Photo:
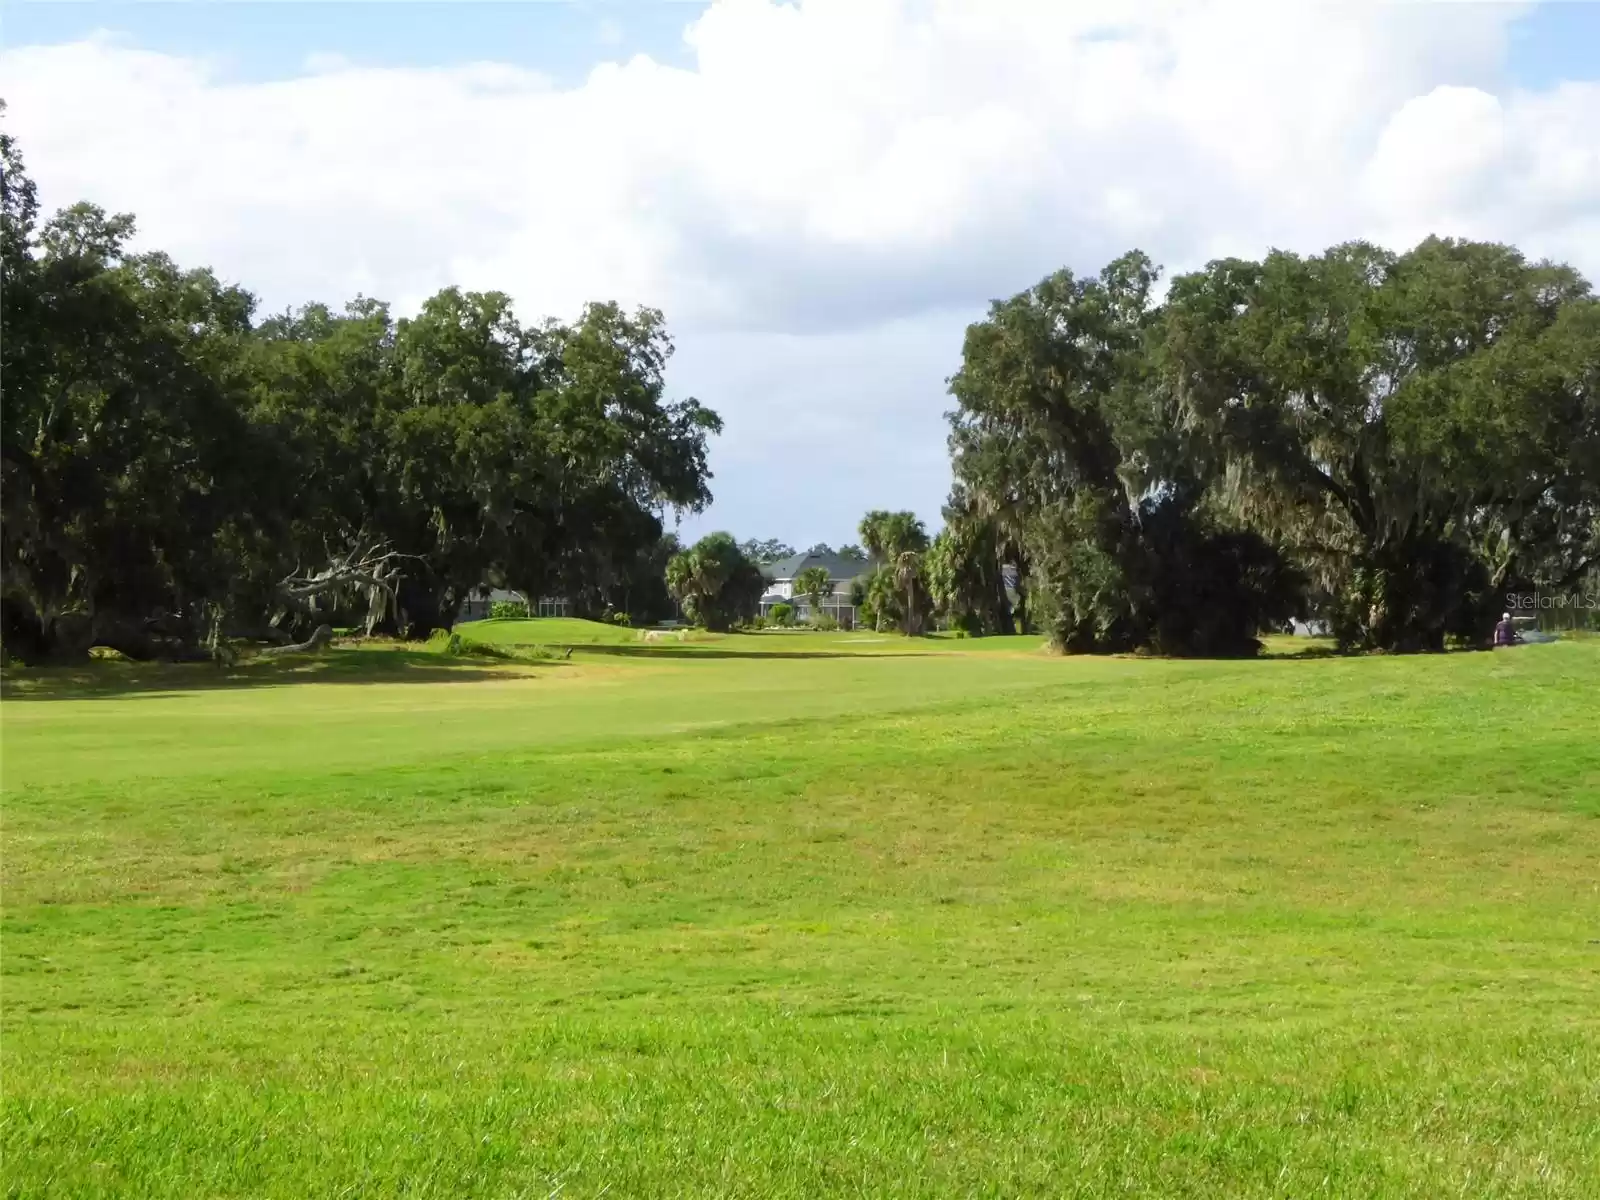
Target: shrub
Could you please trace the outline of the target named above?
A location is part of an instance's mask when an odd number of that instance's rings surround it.
[[[489,614],[491,619],[524,619],[529,617],[529,607],[525,601],[494,601],[490,607]]]
[[[611,619],[614,624],[620,627],[629,628],[632,624],[630,616],[627,612],[619,611],[614,613]]]
[[[793,607],[785,603],[778,603],[773,605],[769,611],[768,617],[773,624],[781,627],[791,625],[793,621]]]
[[[449,657],[464,657],[490,659],[505,661],[541,661],[561,659],[570,655],[553,647],[540,645],[510,646],[501,646],[474,640],[459,633],[436,630],[429,638],[428,644],[438,648],[439,653]]]
[[[1451,638],[1477,646],[1487,645],[1499,605],[1487,570],[1469,548],[1436,538],[1414,537],[1359,557],[1348,584],[1330,608],[1332,630],[1341,650],[1383,649],[1406,652],[1443,650]]]
[[[969,611],[959,614],[950,624],[951,632],[957,637],[965,638],[981,636],[984,630],[982,620],[978,614]]]
[[[685,617],[713,632],[725,632],[739,622],[757,614],[760,600],[769,582],[758,565],[746,558],[730,534],[718,532],[703,538],[692,547],[673,556],[667,564],[666,579],[670,593],[680,602]]]
[[[830,614],[823,613],[814,618],[811,624],[813,628],[819,631],[830,632],[839,630],[839,621]]]
[[[475,656],[507,661],[544,660],[559,657],[553,648],[544,646],[520,646],[512,647],[500,646],[484,643],[471,642],[467,644],[465,653]]]

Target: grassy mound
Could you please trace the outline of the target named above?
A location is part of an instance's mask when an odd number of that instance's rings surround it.
[[[454,630],[464,638],[492,645],[627,645],[639,641],[640,631],[607,623],[577,618],[524,618],[520,619],[489,619],[457,624]]]

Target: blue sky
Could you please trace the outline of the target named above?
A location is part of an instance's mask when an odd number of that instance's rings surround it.
[[[9,0],[0,33],[8,45],[72,41],[102,30],[124,34],[140,46],[183,54],[216,56],[239,78],[270,79],[298,72],[310,54],[338,54],[364,65],[435,65],[488,59],[515,63],[546,74],[562,86],[578,82],[597,62],[646,54],[661,61],[686,66],[691,57],[681,38],[684,29],[705,5],[698,0],[474,0],[417,2],[276,0],[272,2],[63,2],[59,0]],[[1508,81],[1519,87],[1542,87],[1559,80],[1595,78],[1600,42],[1600,3],[1563,0],[1532,5],[1515,25],[1505,66]]]
[[[711,455],[717,504],[685,530],[842,543],[867,508],[914,508],[933,526],[948,485],[944,380],[959,364],[962,330],[988,303],[1062,266],[1085,272],[1136,245],[1174,271],[1275,246],[1311,251],[1358,236],[1401,248],[1432,232],[1507,241],[1600,275],[1600,3],[1332,5],[1187,1],[1171,10],[1111,4],[1112,22],[1066,0],[903,0],[461,3],[11,3],[0,12],[0,92],[47,207],[86,198],[137,215],[145,241],[253,288],[266,308],[376,294],[403,312],[444,284],[507,290],[530,321],[606,297],[664,308],[679,347],[668,381],[723,413],[728,428]]]
[[[577,83],[599,61],[643,53],[665,62],[688,62],[681,34],[702,5],[682,0],[626,3],[595,0],[532,0],[528,2],[364,2],[118,3],[13,2],[7,5],[6,40],[12,44],[77,40],[101,29],[124,34],[140,46],[182,54],[217,56],[237,78],[272,79],[298,72],[310,54],[338,54],[364,65],[424,66],[484,60],[509,62],[542,72],[562,86]]]

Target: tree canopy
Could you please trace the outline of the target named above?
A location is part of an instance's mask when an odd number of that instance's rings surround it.
[[[669,510],[699,511],[710,501],[707,439],[721,429],[717,416],[694,399],[667,400],[663,372],[673,348],[660,312],[593,303],[572,322],[520,323],[504,293],[445,289],[399,320],[382,303],[360,297],[338,312],[318,304],[257,321],[253,296],[204,269],[182,269],[163,253],[131,251],[134,220],[81,203],[41,221],[33,187],[10,136],[0,135],[4,164],[3,420],[0,424],[4,647],[28,660],[78,655],[97,643],[137,656],[195,653],[232,635],[291,637],[338,613],[377,616],[389,630],[419,636],[449,623],[467,593],[489,583],[537,596],[557,593],[596,613],[610,606],[659,616],[666,603],[664,517]],[[382,562],[381,573],[351,569],[356,560]]]
[[[795,575],[792,581],[793,595],[807,597],[810,602],[811,618],[814,623],[822,616],[821,609],[823,598],[832,593],[832,584],[827,568],[820,566],[811,566],[803,569]]]
[[[922,558],[931,543],[923,523],[912,511],[871,510],[862,518],[858,531],[869,558],[870,570],[852,585],[852,602],[863,610],[863,619],[879,630],[896,625],[909,636],[921,632],[930,614],[931,598],[922,578]]]
[[[755,616],[768,581],[757,565],[745,555],[730,533],[715,532],[701,539],[691,547],[674,555],[667,564],[666,579],[672,594],[682,604],[684,612],[690,619],[712,631],[722,632]]]
[[[777,539],[750,539],[739,544],[740,551],[749,559],[759,565],[766,565],[794,555],[796,551],[793,547]]]
[[[1015,614],[1006,588],[1004,554],[999,543],[996,523],[963,511],[946,508],[946,527],[934,538],[922,562],[924,581],[936,615],[950,627],[972,635],[1015,633]]]
[[[1404,651],[1483,643],[1509,594],[1569,589],[1600,578],[1600,303],[1580,273],[1502,245],[1431,238],[1402,254],[1357,241],[1309,257],[1275,250],[1258,261],[1226,258],[1174,279],[1159,301],[1160,269],[1135,250],[1088,277],[1062,270],[1004,301],[967,329],[949,417],[954,483],[936,539],[910,511],[872,510],[836,557],[864,564],[853,593],[867,623],[915,635],[935,620],[973,634],[1042,629],[1064,650],[1246,655],[1293,616],[1324,618],[1346,648]],[[0,132],[0,321],[0,631],[5,652],[32,661],[75,657],[104,644],[136,657],[222,655],[236,638],[299,644],[330,622],[416,637],[450,625],[464,598],[486,585],[568,600],[578,614],[662,618],[673,606],[714,630],[754,617],[766,581],[760,567],[795,554],[787,543],[713,534],[684,549],[666,519],[710,504],[708,446],[722,422],[695,398],[669,399],[664,375],[673,349],[661,312],[594,302],[571,320],[523,323],[507,294],[446,288],[403,317],[371,297],[260,316],[248,290],[134,244],[134,219],[80,203],[45,218],[14,141]],[[815,608],[829,581],[815,570],[793,581]]]
[[[1356,242],[1310,258],[1275,252],[1259,264],[1226,260],[1174,283],[1164,340],[1176,400],[1185,418],[1214,437],[1230,465],[1225,498],[1239,517],[1282,541],[1317,572],[1342,639],[1352,645],[1398,649],[1440,648],[1447,635],[1484,636],[1509,589],[1568,587],[1600,560],[1600,313],[1585,280],[1569,267],[1527,262],[1514,248],[1430,238],[1403,256]]]
[[[1510,247],[1430,239],[1404,255],[1354,243],[1308,259],[1277,252],[1258,263],[1230,259],[1174,280],[1165,304],[1152,301],[1158,272],[1143,254],[1124,255],[1092,280],[1061,272],[1005,302],[968,330],[961,368],[951,380],[954,475],[947,544],[932,557],[941,604],[973,623],[991,558],[1040,583],[1035,609],[1060,646],[1081,651],[1150,648],[1169,653],[1249,653],[1259,632],[1315,606],[1347,646],[1397,650],[1442,648],[1448,636],[1481,643],[1507,590],[1569,586],[1600,561],[1600,371],[1600,312],[1586,282],[1568,267],[1527,262]]]

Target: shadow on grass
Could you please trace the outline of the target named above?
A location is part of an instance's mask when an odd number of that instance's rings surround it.
[[[1296,660],[1341,658],[1350,656],[1331,646],[1313,646],[1293,650],[1267,651],[1255,657],[1262,659]]]
[[[850,649],[832,650],[781,650],[745,649],[689,642],[676,644],[668,643],[629,645],[573,645],[573,652],[578,655],[597,654],[618,657],[645,658],[699,658],[785,660],[808,659],[860,659],[926,657],[936,653],[928,651],[906,651],[864,652]]]
[[[149,696],[184,692],[293,685],[298,683],[379,684],[467,683],[506,679],[533,667],[560,668],[560,661],[508,661],[448,657],[427,651],[403,649],[335,649],[318,654],[292,655],[277,659],[245,661],[229,668],[206,663],[163,664],[159,663],[95,662],[79,666],[19,669],[0,676],[0,695],[7,701],[71,700]],[[521,667],[521,672],[509,672],[506,667]]]

